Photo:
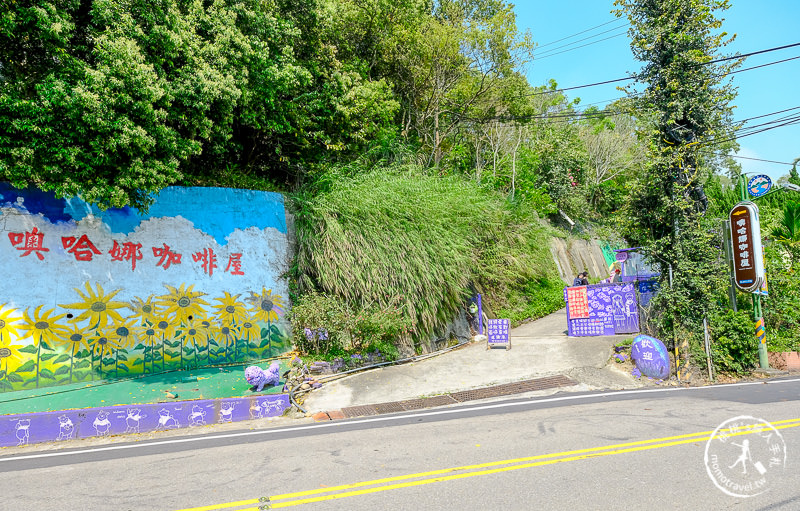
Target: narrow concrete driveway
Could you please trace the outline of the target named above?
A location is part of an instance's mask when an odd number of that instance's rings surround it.
[[[566,331],[567,322],[565,309],[538,320],[514,328],[510,333],[511,349],[486,349],[486,343],[472,343],[461,348],[421,361],[367,371],[326,383],[322,388],[315,391],[306,399],[304,406],[310,413],[353,406],[411,399],[560,374],[568,376],[580,384],[568,390],[618,389],[639,387],[640,383],[627,374],[608,364],[614,344],[632,336],[628,335],[593,337],[568,337]]]

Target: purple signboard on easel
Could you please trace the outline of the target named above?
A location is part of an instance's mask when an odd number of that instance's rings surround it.
[[[510,328],[510,319],[488,319],[487,338],[487,348],[500,347],[508,349],[510,348],[509,332]]]

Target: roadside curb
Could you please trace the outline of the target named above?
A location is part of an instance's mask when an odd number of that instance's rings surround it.
[[[417,410],[462,403],[468,401],[518,394],[528,392],[578,385],[578,382],[564,375],[559,374],[552,376],[473,389],[442,394],[436,396],[419,398],[407,400],[346,407],[339,410],[332,410],[315,413],[311,417],[317,422],[348,419],[352,418]]]

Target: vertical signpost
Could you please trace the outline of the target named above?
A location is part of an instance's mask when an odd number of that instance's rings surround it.
[[[758,207],[752,202],[747,201],[748,196],[756,198],[767,194],[772,186],[770,178],[765,175],[757,175],[750,179],[745,187],[745,175],[740,175],[740,181],[742,202],[736,205],[729,214],[734,280],[736,287],[744,292],[751,293],[753,304],[753,318],[755,326],[755,334],[758,341],[759,361],[760,368],[765,369],[769,368],[763,316],[761,305],[761,296],[766,294],[766,278],[764,268],[764,255],[761,240],[760,223]]]
[[[760,226],[757,206],[749,202],[737,204],[730,212],[731,237],[734,267],[734,280],[737,287],[744,292],[752,292],[761,287],[764,281],[763,252],[761,241]]]

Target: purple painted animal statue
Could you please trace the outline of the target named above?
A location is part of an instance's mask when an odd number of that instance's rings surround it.
[[[248,384],[256,387],[256,391],[261,391],[267,385],[275,385],[279,384],[280,377],[279,373],[280,367],[278,362],[273,362],[266,371],[257,366],[250,366],[245,369],[245,378]]]

